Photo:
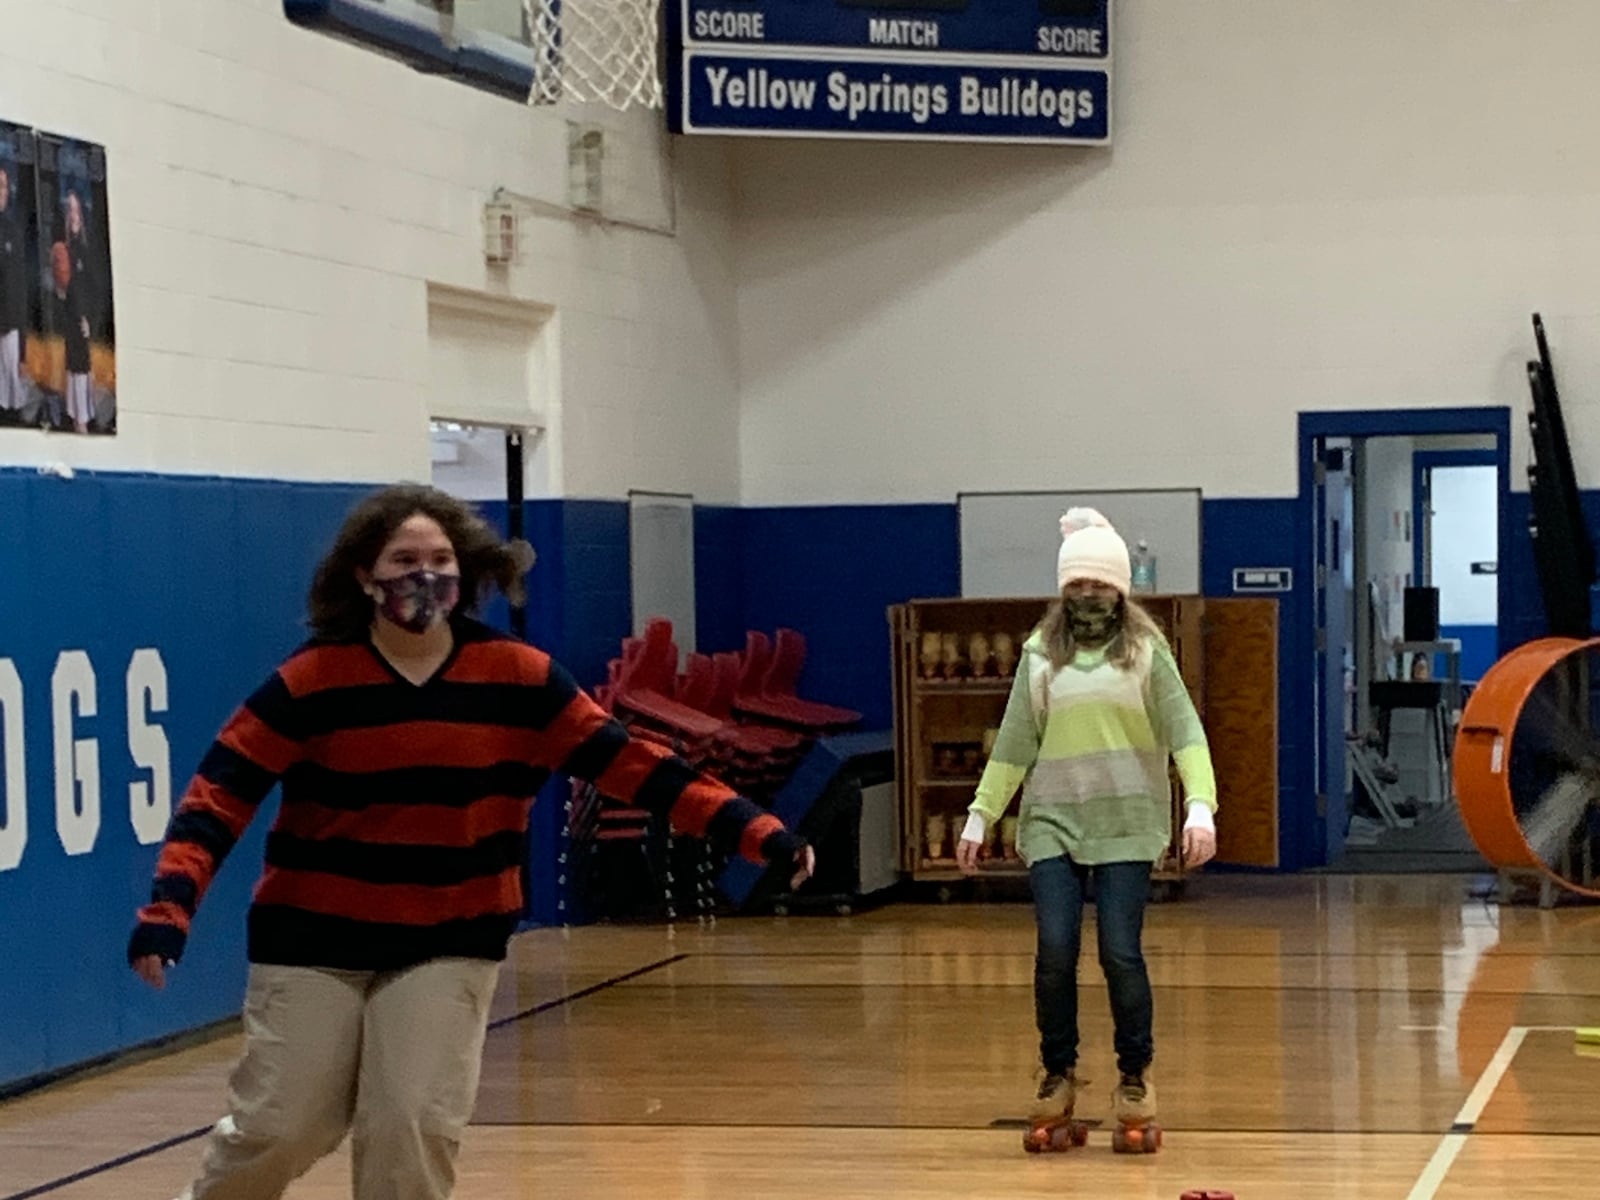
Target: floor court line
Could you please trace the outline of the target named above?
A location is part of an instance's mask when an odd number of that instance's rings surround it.
[[[125,1166],[203,1137],[212,1127],[208,1125],[144,1147],[113,1159],[84,1169],[69,1175],[6,1196],[2,1200],[30,1200]]]
[[[527,1009],[492,1022],[486,1028],[491,1032],[521,1020],[571,1003],[580,999],[685,960],[692,956],[687,953],[680,953],[662,959],[580,990],[533,1006]]]
[[[1457,1115],[1450,1132],[1445,1135],[1408,1196],[1408,1200],[1433,1200],[1481,1115],[1530,1031],[1552,1031],[1552,1027],[1535,1027],[1513,1026],[1507,1032],[1495,1054],[1486,1067]]]
[[[695,981],[643,984],[641,988],[677,991],[691,990],[715,990],[733,986],[748,990],[891,990],[895,989],[912,990],[934,986],[997,990],[1033,989],[1034,983],[1028,979],[989,982],[952,979],[933,983],[923,980],[864,981],[860,980],[816,981],[805,980],[756,982],[740,980],[735,986],[724,980]],[[1411,988],[1351,985],[1275,984],[1271,989],[1274,993],[1287,994],[1352,995],[1427,997],[1490,996],[1513,997],[1523,994],[1517,990],[1482,987],[1470,989],[1442,988]],[[1239,983],[1152,983],[1153,990],[1171,992],[1260,992],[1262,985]],[[1600,992],[1561,992],[1552,994],[1563,1000],[1591,1001],[1600,999]],[[1103,982],[1092,974],[1078,980],[1079,989],[1104,988]]]

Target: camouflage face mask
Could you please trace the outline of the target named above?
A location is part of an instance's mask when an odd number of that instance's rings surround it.
[[[1068,626],[1075,641],[1085,645],[1100,645],[1110,640],[1120,626],[1123,608],[1122,598],[1078,597],[1069,599],[1064,603]]]

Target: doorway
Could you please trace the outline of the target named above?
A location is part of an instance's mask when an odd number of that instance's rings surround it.
[[[543,431],[519,429],[461,421],[434,419],[430,424],[432,485],[471,504],[508,539],[525,539],[525,502],[530,451],[539,441]],[[526,639],[526,607],[512,607],[497,593],[479,615],[487,624]]]
[[[1415,571],[1421,585],[1437,588],[1441,638],[1460,642],[1460,676],[1468,686],[1477,682],[1498,657],[1499,595],[1499,528],[1498,475],[1492,446],[1462,449],[1419,448],[1414,456],[1414,504],[1417,528]]]
[[[642,637],[650,620],[663,617],[672,623],[674,642],[680,654],[680,667],[697,648],[695,555],[694,550],[695,497],[688,494],[630,490],[629,501],[630,576],[634,636]]]
[[[1497,655],[1509,474],[1510,409],[1458,409],[1301,414],[1302,557],[1313,585],[1312,603],[1301,606],[1310,666],[1306,679],[1309,761],[1301,776],[1315,807],[1310,823],[1313,861],[1344,870],[1474,870],[1483,865],[1459,820],[1449,773],[1454,734],[1468,686]]]

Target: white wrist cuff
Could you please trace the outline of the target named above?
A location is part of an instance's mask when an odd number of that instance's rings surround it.
[[[1188,815],[1184,825],[1184,829],[1202,829],[1215,834],[1215,823],[1213,814],[1207,805],[1199,801],[1191,801],[1188,805]]]
[[[987,823],[982,814],[975,811],[970,812],[965,826],[962,831],[960,840],[976,842],[981,844],[985,841],[987,830]]]

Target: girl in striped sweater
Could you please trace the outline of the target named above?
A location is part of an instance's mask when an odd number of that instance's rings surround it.
[[[1131,575],[1128,547],[1099,512],[1076,508],[1063,517],[1057,575],[1060,597],[1025,644],[993,753],[980,781],[958,849],[962,870],[976,872],[979,849],[1022,784],[1018,850],[1029,867],[1038,931],[1034,994],[1044,1072],[1030,1111],[1036,1130],[1070,1121],[1078,1088],[1077,967],[1085,890],[1094,876],[1100,963],[1110,992],[1119,1080],[1113,1095],[1113,1114],[1125,1129],[1149,1127],[1155,1116],[1155,1093],[1146,1072],[1153,1058],[1153,1004],[1140,940],[1152,868],[1168,844],[1172,827],[1168,759],[1174,758],[1189,802],[1182,849],[1188,865],[1201,865],[1215,853],[1216,788],[1206,737],[1169,645],[1146,612],[1130,597]]]
[[[127,951],[131,967],[156,989],[185,951],[191,921],[217,871],[280,779],[283,795],[248,918],[249,975],[243,1015],[245,1049],[188,1200],[271,1200],[351,1134],[355,1200],[446,1200],[453,1188],[459,1141],[472,1111],[491,1000],[507,944],[525,908],[522,879],[530,805],[552,772],[590,780],[606,795],[668,816],[674,828],[790,874],[795,887],[815,869],[813,851],[769,814],[651,742],[635,741],[544,651],[496,632],[466,615],[493,585],[517,603],[529,556],[502,542],[466,505],[431,487],[405,485],[379,490],[353,510],[312,583],[309,608],[313,636],[243,702],[207,752],[174,815]]]

